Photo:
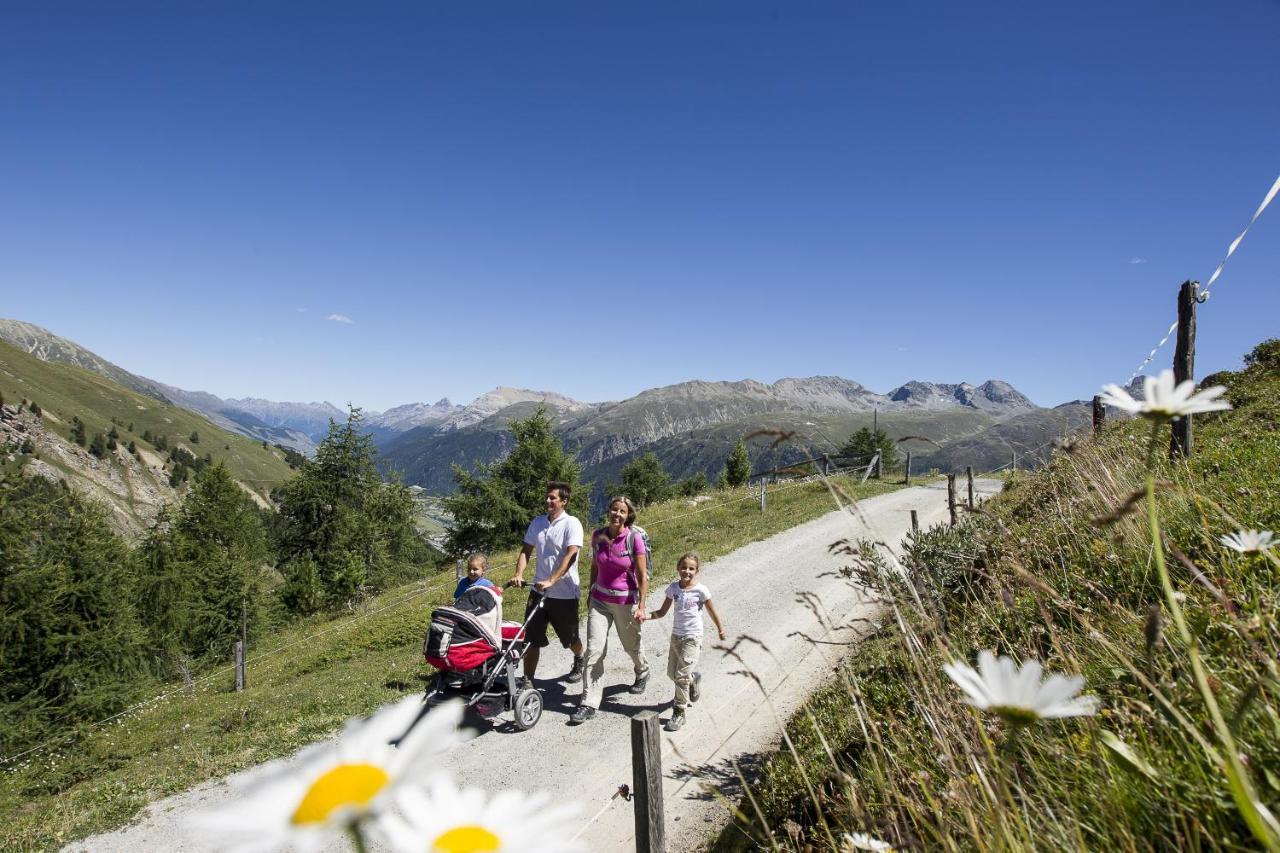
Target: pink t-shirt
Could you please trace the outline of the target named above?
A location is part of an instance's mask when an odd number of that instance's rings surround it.
[[[623,528],[617,537],[610,540],[607,527],[595,532],[592,537],[597,575],[591,594],[593,598],[604,603],[635,605],[638,601],[638,591],[632,578],[632,561],[627,552],[627,538],[631,528]],[[633,538],[633,549],[637,556],[645,553],[644,538],[636,534]],[[613,596],[601,590],[616,592]]]

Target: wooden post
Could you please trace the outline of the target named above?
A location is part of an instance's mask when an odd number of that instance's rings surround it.
[[[247,685],[247,676],[245,664],[247,657],[247,597],[242,595],[242,609],[241,640],[240,642],[241,652],[238,656],[238,672],[237,679],[238,685],[237,690],[243,690]]]
[[[918,534],[919,530],[918,511],[914,509],[910,510],[911,528],[913,537]]]
[[[947,475],[947,496],[951,527],[958,523],[956,494],[956,475],[953,473]]]
[[[637,853],[663,853],[665,849],[661,755],[661,745],[659,735],[658,716],[655,711],[642,711],[631,718],[631,735],[633,778],[632,786],[635,824],[635,841]]]
[[[1181,286],[1178,297],[1178,319],[1177,340],[1173,363],[1173,369],[1175,386],[1186,380],[1194,379],[1194,366],[1196,323],[1196,307],[1198,299],[1198,283],[1186,280]],[[1173,421],[1169,455],[1171,459],[1178,457],[1190,458],[1192,454],[1192,417],[1187,415]]]
[[[245,689],[245,645],[243,641],[237,641],[234,648],[236,673],[235,678],[235,690],[238,692]]]
[[[765,513],[767,505],[767,476],[762,476],[760,482],[760,511]]]
[[[881,454],[877,453],[875,461],[875,475],[876,479],[882,479],[883,473],[883,458]]]
[[[464,559],[457,559],[455,567],[455,580],[461,580],[466,574]]]
[[[879,453],[876,453],[868,464],[861,481],[861,483],[866,483],[871,474],[878,462],[879,458]]]
[[[1011,461],[1010,465],[1011,471],[1015,471],[1017,466],[1016,459],[1016,451],[1011,451]]]
[[[912,455],[910,450],[906,451],[905,468],[905,479],[904,481],[906,485],[910,485],[911,469],[911,463]]]
[[[972,466],[966,466],[968,507],[972,509],[976,506],[975,501],[974,474]]]
[[[1094,437],[1101,435],[1103,429],[1105,418],[1105,408],[1100,395],[1094,395],[1092,402],[1092,424]]]

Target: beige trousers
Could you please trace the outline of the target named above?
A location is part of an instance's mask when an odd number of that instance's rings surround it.
[[[689,686],[700,656],[702,636],[682,636],[672,633],[670,641],[668,660],[668,675],[673,681],[675,685],[674,708],[683,709],[689,704]]]
[[[634,619],[632,612],[634,605],[620,604],[604,604],[593,597],[589,599],[582,699],[580,704],[593,708],[599,709],[602,696],[604,668],[604,659],[607,652],[610,627],[615,628],[623,648],[631,658],[637,679],[647,676],[650,669],[641,649],[641,624]]]

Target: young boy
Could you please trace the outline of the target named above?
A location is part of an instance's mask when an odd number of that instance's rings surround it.
[[[721,641],[726,639],[725,631],[706,586],[697,582],[701,562],[696,554],[688,553],[680,558],[677,564],[679,579],[668,586],[661,608],[651,613],[649,619],[663,618],[675,602],[675,612],[668,657],[668,675],[675,684],[673,714],[664,727],[667,732],[677,732],[685,723],[685,707],[700,698],[700,673],[694,671],[700,655],[703,631],[702,610],[705,606],[715,625]]]
[[[474,586],[486,586],[496,588],[494,584],[483,576],[488,570],[487,556],[483,553],[479,552],[472,554],[468,559],[466,569],[467,573],[466,577],[460,579],[454,593],[454,600],[458,599],[470,588]]]

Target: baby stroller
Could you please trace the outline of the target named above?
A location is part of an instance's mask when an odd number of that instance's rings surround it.
[[[530,645],[526,637],[528,620],[524,623],[501,621],[501,592],[489,586],[472,586],[451,606],[438,607],[433,612],[423,647],[426,661],[440,670],[423,700],[428,709],[450,698],[463,698],[468,709],[483,718],[492,719],[506,710],[512,712],[516,726],[522,730],[529,730],[539,721],[543,708],[543,698],[535,688],[518,688],[518,665]],[[544,605],[540,596],[530,618]]]

